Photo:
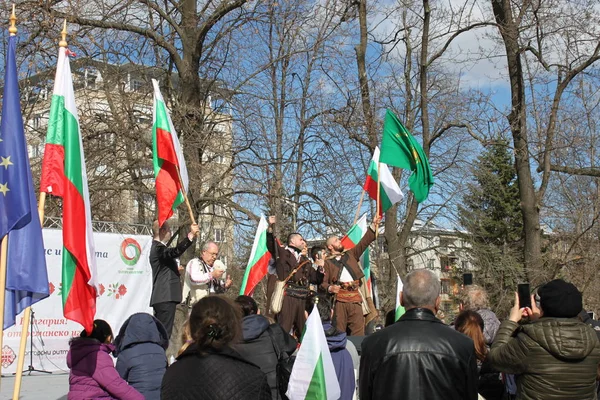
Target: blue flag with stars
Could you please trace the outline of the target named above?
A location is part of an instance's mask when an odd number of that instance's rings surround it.
[[[49,297],[49,290],[42,231],[37,209],[37,203],[34,189],[26,144],[21,111],[16,62],[16,36],[10,36],[7,50],[4,89],[0,127],[0,239],[8,234],[7,268],[4,316],[4,329],[15,324],[16,316],[27,307],[44,298]]]

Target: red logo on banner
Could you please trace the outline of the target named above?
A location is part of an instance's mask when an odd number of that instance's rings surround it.
[[[123,297],[127,292],[127,287],[123,284],[119,285],[119,283],[114,283],[116,284],[108,284],[108,292],[107,296],[114,296],[115,299],[119,299]]]
[[[105,291],[105,289],[104,285],[100,283],[98,286],[99,286],[99,295],[102,296]]]
[[[16,355],[12,348],[6,345],[4,345],[2,349],[2,367],[5,368],[9,367],[15,360],[16,359]]]
[[[56,289],[53,283],[51,282],[49,282],[49,292],[50,296],[55,290]]]

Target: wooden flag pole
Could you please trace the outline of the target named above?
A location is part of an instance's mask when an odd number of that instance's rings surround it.
[[[177,171],[179,180],[181,184],[183,196],[191,218],[192,224],[196,224],[196,220],[190,203],[185,189],[183,186],[183,182],[180,173],[179,167],[178,166],[176,167]]]
[[[21,387],[27,341],[28,333],[31,317],[31,305],[25,309],[22,322],[22,328],[18,356],[17,367],[13,392],[13,400],[18,400],[20,396],[20,391]],[[46,193],[41,191],[38,204],[38,213],[40,221],[40,227],[43,228],[44,222],[44,213]],[[61,33],[62,39],[59,44],[60,47],[67,47],[66,37],[67,33],[66,24],[66,19],[63,25],[63,29]],[[34,340],[32,336],[30,340]]]
[[[8,238],[8,234],[2,238],[0,246],[0,308],[1,312],[0,321],[0,327],[1,331],[0,338],[0,351],[2,351],[3,344],[4,324],[4,314],[5,294],[6,280],[7,260]],[[1,372],[2,364],[0,361],[0,378],[1,376]]]
[[[380,162],[378,162],[377,165],[377,190],[376,211],[377,218],[380,214],[380,184],[381,186],[380,178],[381,174],[380,173]],[[376,239],[377,239],[379,231],[379,226],[377,223],[376,228],[375,235]]]
[[[4,320],[5,293],[6,285],[7,258],[8,240],[8,234],[2,238],[0,246],[0,314],[1,312],[0,321],[0,356],[1,356],[3,348]],[[16,29],[15,24],[16,18],[14,18],[15,8],[13,4],[13,11],[10,19],[11,23],[9,30],[10,36],[16,35]],[[1,372],[2,364],[0,361],[0,378],[1,376]]]
[[[20,392],[21,386],[27,340],[31,316],[31,305],[25,309],[23,317],[22,328],[18,357],[17,368],[13,393],[13,400],[18,400],[20,396]],[[38,212],[41,228],[43,228],[44,222],[44,216],[46,193],[44,192],[40,192],[38,207]],[[31,340],[33,340],[32,336]]]
[[[357,222],[362,204],[364,198],[365,190],[363,189],[358,205],[355,215],[355,216],[353,224],[354,226]]]

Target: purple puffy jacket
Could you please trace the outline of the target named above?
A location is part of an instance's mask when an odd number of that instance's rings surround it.
[[[144,400],[143,396],[120,377],[114,366],[113,361],[110,355],[114,349],[114,345],[101,343],[97,339],[85,338],[77,338],[72,340],[67,358],[67,364],[70,369],[68,400],[110,399]]]

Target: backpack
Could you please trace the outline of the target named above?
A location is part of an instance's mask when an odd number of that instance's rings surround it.
[[[294,362],[296,358],[295,356],[288,356],[285,352],[280,349],[278,344],[274,337],[278,334],[272,331],[271,326],[266,329],[269,335],[278,360],[276,367],[276,375],[277,389],[281,399],[284,400],[288,400],[288,398],[285,394],[287,391],[288,385]]]

